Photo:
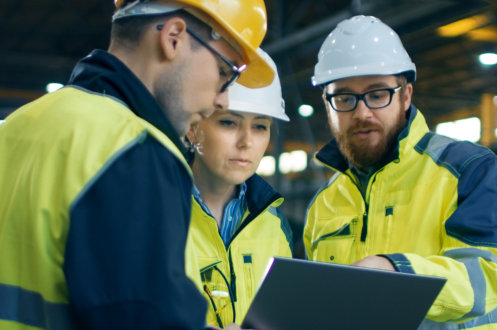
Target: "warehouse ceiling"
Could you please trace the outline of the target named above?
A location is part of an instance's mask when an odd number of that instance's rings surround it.
[[[483,93],[497,94],[497,67],[484,67],[478,63],[478,54],[487,51],[497,51],[497,5],[495,0],[450,1],[446,0],[362,0],[270,0],[266,2],[268,14],[268,33],[262,47],[273,56],[278,66],[288,113],[292,122],[280,126],[278,131],[285,150],[303,144],[312,150],[330,138],[319,90],[311,86],[310,81],[319,47],[329,32],[343,19],[355,14],[375,15],[393,27],[399,34],[418,69],[418,80],[415,85],[415,103],[425,114],[431,125],[462,109],[473,109],[480,104]],[[48,82],[66,82],[75,62],[95,48],[107,48],[113,2],[110,0],[1,0],[0,8],[0,119],[17,107],[42,94]],[[449,36],[442,36],[439,28],[468,18],[466,28]],[[314,106],[315,112],[312,117],[302,118],[296,112],[302,102]]]

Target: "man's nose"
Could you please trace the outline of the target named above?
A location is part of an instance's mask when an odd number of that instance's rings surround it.
[[[372,116],[372,112],[373,110],[369,108],[366,104],[364,100],[358,100],[356,107],[356,108],[353,112],[353,116],[356,118],[363,119],[368,118]]]
[[[225,91],[217,93],[217,94],[214,100],[214,104],[215,110],[228,110],[229,105],[228,90],[227,88]]]

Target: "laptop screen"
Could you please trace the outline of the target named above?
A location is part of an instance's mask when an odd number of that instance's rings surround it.
[[[243,329],[283,329],[287,330],[298,329],[385,329],[416,329],[423,320],[431,305],[444,285],[446,279],[437,277],[410,274],[313,261],[276,257],[269,262],[267,272],[242,323]]]

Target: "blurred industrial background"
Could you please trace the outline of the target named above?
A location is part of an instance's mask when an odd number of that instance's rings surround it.
[[[284,211],[292,224],[296,241],[296,256],[303,256],[299,241],[307,205],[316,191],[326,182],[332,172],[313,161],[313,154],[331,138],[319,90],[312,87],[310,81],[319,48],[324,39],[339,21],[356,14],[375,15],[397,31],[417,67],[418,79],[414,86],[414,102],[425,115],[431,128],[449,135],[455,131],[460,139],[467,139],[497,150],[496,128],[497,124],[497,65],[492,65],[492,53],[497,53],[497,0],[281,0],[266,0],[268,16],[268,32],[262,47],[275,59],[280,75],[287,112],[291,120],[289,124],[279,124],[275,127],[271,146],[264,164],[270,167],[263,170],[267,178],[286,198]],[[113,0],[1,0],[0,8],[0,120],[18,107],[42,95],[50,83],[65,83],[74,64],[94,48],[107,49]],[[485,63],[482,53],[491,58]]]

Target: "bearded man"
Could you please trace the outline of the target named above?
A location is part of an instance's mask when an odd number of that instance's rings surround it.
[[[336,172],[325,186],[318,192],[309,206],[303,237],[308,259],[394,271],[444,277],[447,281],[419,329],[495,329],[497,325],[497,209],[497,158],[490,149],[464,141],[458,141],[430,132],[422,114],[411,102],[416,74],[415,67],[396,33],[377,18],[369,16],[356,16],[339,23],[322,45],[312,80],[314,85],[323,87],[323,97],[333,138],[315,157]]]

